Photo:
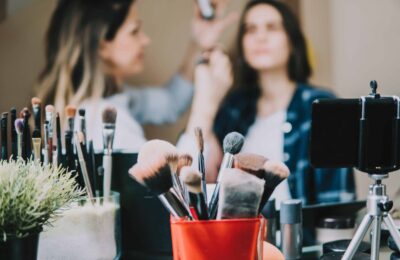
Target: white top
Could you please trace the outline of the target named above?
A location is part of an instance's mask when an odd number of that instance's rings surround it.
[[[124,92],[99,100],[85,100],[79,107],[86,109],[86,128],[88,140],[93,139],[94,149],[99,150],[103,149],[102,127],[102,114],[104,109],[109,106],[115,107],[117,111],[116,127],[113,148],[117,150],[129,150],[129,152],[138,152],[141,146],[145,143],[146,139],[141,124],[147,123],[156,124],[171,123],[176,121],[179,117],[190,105],[193,92],[192,84],[176,74],[164,87],[152,87],[136,88],[125,86]],[[75,129],[79,129],[79,123],[78,116],[76,116]]]
[[[243,147],[241,151],[244,152],[259,154],[271,160],[284,162],[283,158],[284,134],[282,130],[286,120],[286,111],[279,111],[269,116],[261,118],[257,117],[253,125],[248,130]],[[292,198],[289,190],[288,181],[284,180],[275,189],[270,198],[271,199],[275,198],[276,202],[276,208],[280,209],[281,202]]]

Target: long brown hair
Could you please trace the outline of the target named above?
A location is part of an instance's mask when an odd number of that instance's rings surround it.
[[[257,71],[250,67],[250,65],[245,61],[243,46],[243,39],[245,32],[245,26],[244,21],[248,11],[255,6],[264,4],[273,6],[279,13],[282,17],[284,29],[288,37],[291,46],[291,52],[289,58],[287,69],[290,80],[299,83],[306,83],[312,72],[308,58],[305,38],[300,27],[300,25],[297,18],[287,5],[276,0],[251,0],[246,5],[241,16],[238,33],[236,41],[235,59],[235,74],[235,87],[242,88],[254,93],[259,94],[258,77]]]
[[[52,16],[46,38],[46,64],[39,78],[37,86],[37,94],[44,104],[52,104],[64,119],[64,107],[69,104],[77,106],[86,98],[100,98],[115,93],[117,89],[114,79],[104,73],[99,55],[99,48],[101,40],[112,41],[125,19],[134,0],[60,0]]]

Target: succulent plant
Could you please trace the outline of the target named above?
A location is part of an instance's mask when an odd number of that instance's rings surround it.
[[[78,186],[73,176],[73,174],[60,167],[55,167],[48,165],[43,165],[36,161],[10,160],[9,162],[5,161],[0,161],[0,241],[6,241],[8,237],[24,237],[34,233],[41,232],[44,226],[55,220],[58,215],[73,201],[81,197],[83,192]]]

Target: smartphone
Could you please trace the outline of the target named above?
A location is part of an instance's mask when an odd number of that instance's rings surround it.
[[[362,171],[377,174],[385,174],[389,171],[393,171],[399,168],[400,159],[398,151],[399,150],[400,138],[398,112],[398,103],[393,97],[371,98],[370,97],[363,99],[323,99],[314,101],[312,108],[312,117],[310,141],[310,160],[312,165],[318,168],[355,167]]]
[[[198,6],[200,10],[201,16],[202,14],[203,19],[207,20],[211,20],[214,19],[215,15],[215,11],[211,2],[211,0],[196,0]]]

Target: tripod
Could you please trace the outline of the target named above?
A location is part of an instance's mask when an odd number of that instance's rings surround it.
[[[373,227],[371,245],[371,260],[378,260],[379,258],[380,237],[382,220],[384,221],[398,248],[400,248],[400,235],[389,212],[393,206],[393,201],[390,201],[386,193],[386,185],[382,184],[382,179],[388,178],[388,174],[379,175],[377,174],[371,174],[368,176],[376,182],[369,187],[369,194],[367,198],[367,208],[368,212],[364,217],[361,223],[341,260],[348,260],[352,259],[363,238],[373,223]]]

